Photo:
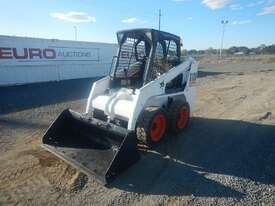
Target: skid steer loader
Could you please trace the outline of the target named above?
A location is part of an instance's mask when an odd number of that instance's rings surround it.
[[[86,112],[83,114],[67,109],[60,114],[58,118],[54,121],[43,137],[43,147],[88,175],[96,176],[103,184],[108,184],[120,173],[139,160],[138,143],[140,142],[151,147],[158,143],[168,133],[181,133],[188,123],[193,107],[196,93],[195,83],[197,75],[197,64],[193,58],[181,58],[181,39],[176,35],[152,29],[134,29],[117,32],[117,36],[119,48],[118,53],[113,59],[109,75],[95,82],[92,87],[87,101]]]

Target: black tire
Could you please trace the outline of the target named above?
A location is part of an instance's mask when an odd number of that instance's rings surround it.
[[[160,141],[162,140],[165,135],[168,125],[167,117],[165,112],[162,108],[156,107],[147,107],[140,115],[137,122],[136,132],[136,136],[139,141],[145,144],[150,147],[154,146],[156,144]],[[156,118],[160,117],[160,116],[165,118],[165,127],[166,128],[160,129],[165,131],[163,133],[157,142],[151,135],[152,133],[152,130],[155,125],[153,125]]]
[[[168,109],[168,114],[169,128],[169,132],[173,133],[174,134],[178,134],[184,131],[184,130],[188,125],[190,121],[190,108],[189,103],[178,100],[176,100],[172,102]],[[187,110],[186,119],[182,125],[181,123],[181,127],[179,127],[178,122],[181,114],[180,111],[184,108]]]

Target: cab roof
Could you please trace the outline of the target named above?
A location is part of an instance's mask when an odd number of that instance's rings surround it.
[[[139,29],[122,30],[117,32],[117,38],[119,43],[122,43],[126,37],[133,38],[145,37],[150,43],[154,43],[161,40],[173,40],[177,43],[175,44],[180,44],[180,37],[176,35],[166,32],[150,28],[137,28]]]

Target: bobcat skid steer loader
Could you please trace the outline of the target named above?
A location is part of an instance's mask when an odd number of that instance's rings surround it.
[[[119,48],[117,56],[113,58],[110,72],[108,76],[95,82],[92,87],[87,103],[85,114],[80,114],[69,109],[64,110],[46,132],[43,138],[43,147],[88,175],[96,176],[103,184],[108,184],[120,173],[138,161],[139,157],[137,143],[140,142],[149,146],[153,146],[160,141],[168,133],[181,133],[187,125],[193,108],[196,93],[195,84],[197,73],[197,64],[193,58],[181,58],[181,41],[178,36],[165,32],[149,29],[134,29],[117,32],[117,36]]]

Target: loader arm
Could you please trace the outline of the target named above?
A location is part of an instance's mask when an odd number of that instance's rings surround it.
[[[107,76],[103,78],[95,82],[94,82],[89,95],[86,106],[86,113],[89,113],[91,111],[90,109],[91,105],[90,107],[92,101],[96,96],[105,92],[108,87],[109,89],[110,81],[110,76]]]

